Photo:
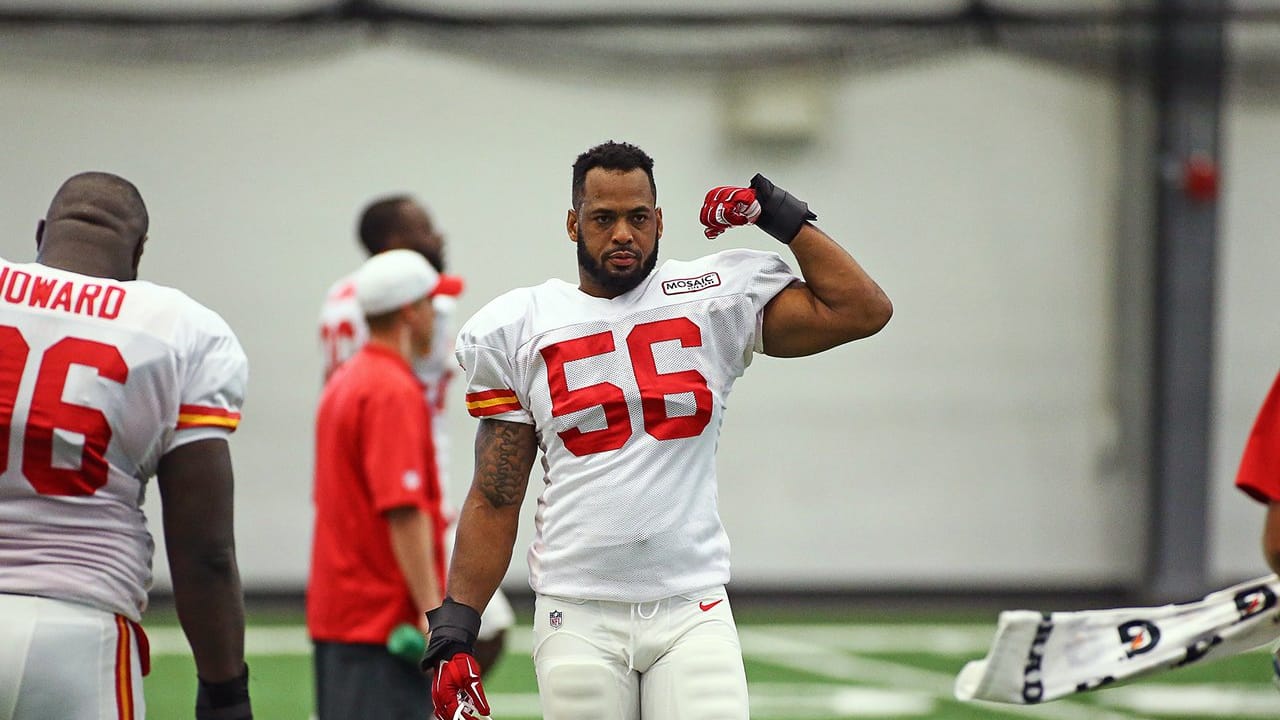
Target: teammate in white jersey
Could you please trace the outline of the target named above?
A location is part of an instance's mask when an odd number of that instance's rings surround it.
[[[37,232],[37,263],[19,264],[0,260],[0,719],[125,720],[145,717],[141,678],[150,669],[146,640],[139,623],[147,602],[153,546],[141,507],[146,481],[157,476],[177,614],[193,650],[198,679],[195,716],[202,720],[252,719],[244,654],[244,610],[233,537],[233,477],[227,437],[237,426],[247,378],[247,360],[232,331],[218,315],[178,291],[135,279],[149,222],[144,202],[131,182],[107,173],[84,173],[68,179],[57,192]]]
[[[425,398],[434,417],[444,412],[449,384],[455,375],[453,314],[464,284],[460,277],[446,274],[445,240],[422,205],[408,195],[393,195],[374,200],[362,212],[358,227],[359,241],[370,256],[394,249],[408,249],[420,253],[440,274],[440,282],[431,302],[436,313],[431,353],[413,360],[413,372],[424,387]],[[356,300],[352,273],[335,282],[326,294],[320,316],[320,331],[325,360],[325,378],[364,345],[370,335],[364,316]],[[514,622],[514,614],[505,597],[499,590],[485,613],[476,652],[487,669],[500,658],[505,642],[505,632]],[[447,422],[432,422],[432,435],[441,487],[448,487],[449,443]]]
[[[724,587],[729,579],[729,547],[716,507],[715,452],[727,395],[756,352],[783,357],[810,355],[876,333],[888,322],[893,308],[884,293],[849,254],[815,226],[805,204],[757,175],[750,188],[722,187],[708,193],[701,217],[709,238],[734,225],[755,224],[791,247],[804,279],[795,276],[776,253],[732,249],[687,262],[656,263],[663,223],[649,156],[630,144],[609,142],[583,152],[574,165],[567,235],[577,246],[579,286],[555,280],[500,296],[471,318],[458,334],[457,355],[466,373],[468,410],[479,420],[474,481],[462,509],[445,602],[428,614],[432,635],[423,663],[437,672],[433,697],[438,718],[452,720],[455,709],[486,716],[489,711],[470,651],[478,616],[508,567],[530,470],[540,449],[545,472],[528,563],[536,596],[534,657],[544,716],[550,720],[674,720],[748,717],[746,684],[738,638]]]

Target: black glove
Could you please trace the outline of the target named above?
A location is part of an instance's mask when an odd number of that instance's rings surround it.
[[[788,244],[794,239],[806,221],[816,220],[818,216],[809,210],[807,204],[775,185],[762,175],[757,173],[750,181],[750,186],[755,192],[756,199],[760,206],[760,215],[755,224],[781,242]]]
[[[250,702],[248,684],[248,668],[246,664],[242,674],[233,679],[217,683],[208,683],[198,678],[198,688],[195,712],[196,720],[254,720]]]
[[[424,671],[435,668],[439,662],[448,660],[459,652],[474,656],[474,645],[480,626],[480,614],[474,609],[464,604],[459,603],[446,596],[441,606],[427,613],[430,629],[430,638],[419,666]]]

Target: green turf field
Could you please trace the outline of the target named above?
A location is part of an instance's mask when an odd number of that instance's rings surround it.
[[[759,720],[835,720],[841,718],[906,718],[964,720],[1016,718],[1050,718],[1054,720],[1129,720],[1169,718],[1207,720],[1280,717],[1280,694],[1270,684],[1269,657],[1260,651],[1167,673],[1132,684],[1035,707],[960,704],[951,698],[952,680],[965,661],[984,656],[995,626],[988,622],[891,619],[767,623],[761,613],[745,613],[739,618],[752,700],[752,718]],[[252,617],[247,640],[255,716],[263,720],[307,720],[312,710],[309,644],[296,616]],[[153,670],[145,685],[150,719],[190,718],[194,693],[194,673],[187,646],[175,624],[151,618],[146,624],[153,643]],[[539,718],[536,687],[528,654],[530,633],[524,624],[509,635],[509,652],[485,684],[497,720]]]

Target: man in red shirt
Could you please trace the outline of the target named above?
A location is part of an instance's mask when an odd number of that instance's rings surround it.
[[[1263,536],[1263,551],[1265,559],[1274,572],[1280,573],[1280,376],[1278,376],[1260,410],[1245,448],[1236,480],[1237,487],[1256,500],[1267,505]]]
[[[315,517],[306,620],[315,648],[316,703],[318,720],[423,718],[430,705],[430,685],[415,665],[393,656],[386,648],[387,637],[398,624],[409,623],[426,631],[425,611],[439,605],[443,597],[445,562],[441,491],[434,458],[430,412],[410,362],[430,352],[434,317],[431,298],[440,276],[420,254],[409,250],[393,250],[371,257],[354,275],[356,297],[369,325],[370,337],[358,353],[336,370],[324,388],[317,415],[314,500]]]

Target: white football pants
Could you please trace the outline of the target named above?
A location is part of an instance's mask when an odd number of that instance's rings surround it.
[[[146,716],[142,689],[143,655],[146,641],[137,625],[122,616],[77,604],[33,596],[0,594],[0,720],[140,720]]]
[[[534,659],[544,720],[747,720],[749,713],[747,687],[740,643],[724,587],[717,587],[704,592],[642,603],[579,600],[542,595],[536,597],[534,624]]]

